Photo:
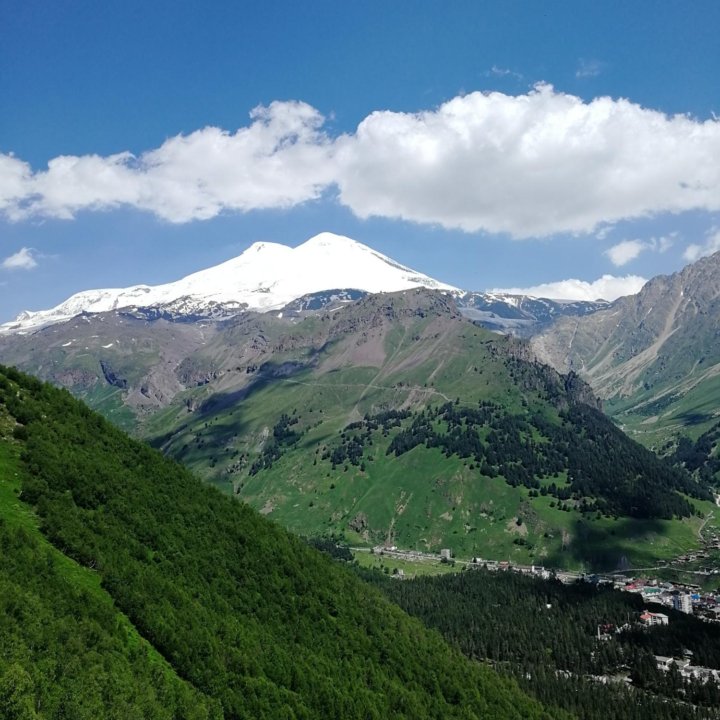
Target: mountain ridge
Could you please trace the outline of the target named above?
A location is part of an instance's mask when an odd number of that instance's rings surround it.
[[[389,537],[408,547],[452,547],[468,556],[506,557],[522,563],[542,558],[559,566],[616,567],[626,556],[639,563],[695,547],[697,515],[709,513],[707,499],[694,500],[693,510],[675,492],[687,482],[657,466],[664,487],[653,491],[646,472],[628,474],[628,469],[657,461],[627,443],[605,417],[570,411],[575,403],[598,403],[583,381],[537,364],[526,341],[487,331],[463,317],[454,296],[421,288],[386,294],[374,294],[300,317],[246,311],[226,320],[183,323],[116,312],[85,316],[26,335],[0,338],[0,357],[72,390],[114,421],[187,465],[208,482],[247,501],[282,524],[302,534],[345,534],[351,542],[377,542]],[[428,441],[399,454],[388,449],[395,433],[424,433]],[[613,446],[623,458],[611,484],[614,462],[603,448]],[[385,412],[400,412],[397,425],[378,422]],[[458,410],[482,412],[456,416],[443,407],[457,404]],[[602,487],[582,468],[591,461]],[[539,462],[529,462],[528,451],[536,454]],[[433,417],[429,427],[420,416]],[[454,442],[464,424],[466,433]]]
[[[720,313],[720,252],[696,261],[672,275],[654,277],[637,295],[618,299],[609,307],[586,317],[562,318],[530,341],[538,358],[562,372],[573,370],[582,375],[605,402],[606,409],[639,439],[659,449],[674,436],[685,434],[695,438],[717,420],[717,402],[720,392],[720,337],[716,321]]]
[[[209,268],[192,273],[179,280],[155,286],[141,284],[123,288],[110,288],[80,291],[53,308],[36,311],[23,311],[13,320],[0,325],[0,335],[25,334],[81,316],[112,312],[132,313],[150,319],[162,317],[178,322],[228,318],[244,312],[304,312],[321,309],[334,298],[321,299],[332,292],[344,295],[343,301],[357,300],[361,295],[423,287],[447,292],[457,299],[465,315],[488,329],[526,336],[547,325],[559,316],[587,314],[608,305],[605,301],[567,301],[499,293],[466,291],[437,280],[404,265],[366,245],[344,236],[323,231],[294,248],[273,242],[255,242],[240,255]]]

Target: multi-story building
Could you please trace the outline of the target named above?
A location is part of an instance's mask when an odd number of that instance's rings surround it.
[[[693,610],[691,596],[686,593],[679,593],[674,595],[672,600],[674,609],[678,610],[687,614],[692,614]]]

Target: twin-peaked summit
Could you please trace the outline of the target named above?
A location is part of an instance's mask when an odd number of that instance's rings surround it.
[[[160,307],[184,314],[209,314],[220,308],[230,312],[244,309],[262,312],[281,309],[289,303],[303,296],[333,289],[352,289],[370,293],[398,291],[418,287],[423,287],[459,293],[457,289],[397,263],[386,256],[352,239],[323,231],[295,248],[272,242],[256,242],[239,256],[216,266],[192,274],[178,281],[157,286],[139,285],[127,288],[90,290],[77,293],[61,304],[48,310],[21,313],[15,321],[0,326],[0,332],[31,331],[42,326],[64,321],[82,313],[98,313],[133,307]]]

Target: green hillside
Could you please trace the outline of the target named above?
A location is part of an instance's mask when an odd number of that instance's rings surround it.
[[[524,344],[489,333],[456,316],[446,299],[417,293],[368,298],[336,315],[332,327],[317,335],[323,320],[311,317],[293,328],[292,336],[276,339],[278,348],[267,362],[251,369],[254,379],[235,392],[212,392],[212,383],[191,392],[150,418],[144,429],[158,446],[228,493],[233,492],[260,511],[301,535],[338,535],[352,544],[386,543],[433,552],[448,546],[458,555],[609,569],[628,564],[646,566],[696,547],[698,520],[713,508],[708,491],[631,441],[593,407],[597,402],[584,384],[572,375],[564,377],[532,361]]]
[[[227,718],[550,718],[541,707],[487,667],[469,661],[342,568],[243,505],[200,483],[183,468],[119,431],[67,394],[7,369],[0,369],[0,410],[4,419],[2,492],[3,500],[1,576],[2,627],[13,627],[0,638],[0,700],[9,709],[3,717],[204,717],[221,712]],[[118,711],[97,711],[98,697]],[[30,612],[15,598],[21,594],[30,604]],[[37,512],[41,537],[29,507]],[[21,504],[15,495],[19,478]]]
[[[700,435],[693,443],[687,436],[680,437],[669,458],[679,466],[683,467],[711,486],[720,487],[720,422],[714,424],[705,432]],[[664,449],[671,449],[671,446]]]
[[[14,423],[0,403],[0,717],[5,719],[60,718],[86,719],[113,718],[120,720],[155,718],[196,720],[221,717],[219,703],[197,691],[179,675],[139,633],[102,586],[100,574],[77,563],[50,544],[40,532],[35,514],[18,497],[25,469],[20,460],[21,445],[9,438]]]
[[[261,512],[301,535],[339,535],[353,544],[385,543],[431,551],[450,547],[456,554],[575,567],[612,569],[629,565],[646,567],[696,548],[699,525],[714,507],[707,491],[626,439],[608,420],[592,410],[599,404],[587,385],[572,373],[564,376],[536,362],[527,344],[483,330],[462,317],[450,296],[424,290],[370,296],[333,310],[293,318],[247,313],[223,322],[177,323],[112,314],[75,320],[29,335],[0,339],[0,352],[56,383],[64,384],[122,427],[129,427],[227,494],[235,494]],[[431,428],[415,433],[424,413],[437,413],[448,404],[464,413],[493,409],[486,420],[435,418]],[[400,453],[390,447],[409,433],[426,440]],[[377,420],[392,411],[404,414],[396,425],[387,426]]]
[[[391,411],[351,423],[333,437],[313,441],[310,430],[303,432],[302,415],[282,416],[263,452],[238,490],[244,498],[298,533],[342,536],[352,544],[384,544],[435,552],[446,546],[462,557],[479,556],[561,566],[582,564],[612,570],[623,558],[639,567],[676,554],[695,543],[696,512],[707,513],[712,505],[706,491],[622,434],[602,414],[582,404],[565,412],[512,414],[489,402],[472,408],[450,403],[416,412]],[[696,495],[691,502],[676,490]]]

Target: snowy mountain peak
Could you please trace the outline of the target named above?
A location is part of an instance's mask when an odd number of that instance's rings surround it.
[[[218,308],[227,308],[229,314],[244,309],[263,312],[278,309],[303,296],[331,289],[352,289],[370,293],[387,292],[423,287],[460,294],[459,290],[406,267],[350,238],[323,231],[295,248],[272,242],[255,242],[240,255],[218,265],[192,274],[178,281],[156,286],[138,285],[126,288],[89,290],[78,293],[54,308],[35,312],[25,311],[13,321],[0,326],[0,332],[25,332],[69,319],[83,313],[97,313],[129,308],[170,308],[183,314],[217,315]]]
[[[368,247],[346,236],[339,235],[326,231],[318,234],[310,238],[299,247],[334,247],[338,248],[345,247],[357,247],[371,250]]]

